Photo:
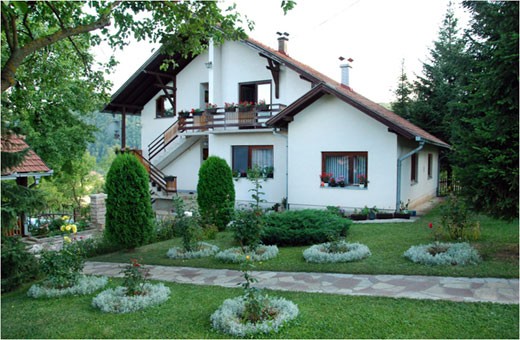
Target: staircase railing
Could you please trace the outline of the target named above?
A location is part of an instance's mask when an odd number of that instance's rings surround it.
[[[168,193],[177,191],[176,187],[176,183],[177,179],[176,176],[168,176],[169,180],[167,181],[164,173],[155,166],[148,160],[143,157],[140,152],[138,152],[135,150],[126,150],[135,155],[138,159],[143,165],[146,169],[149,174],[152,186],[158,186],[159,190],[163,190]]]
[[[156,156],[178,137],[179,135],[178,133],[184,131],[179,128],[179,124],[178,120],[174,123],[164,131],[154,140],[148,145],[148,155],[150,161]]]

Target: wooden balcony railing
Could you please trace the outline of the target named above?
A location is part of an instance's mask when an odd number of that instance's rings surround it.
[[[179,130],[185,131],[192,130],[205,131],[209,129],[226,129],[230,128],[247,129],[251,129],[266,128],[266,122],[274,115],[287,106],[280,104],[271,104],[260,107],[253,106],[249,108],[237,108],[230,110],[223,108],[217,108],[208,110],[196,115],[191,115],[187,117],[180,116],[178,120]]]
[[[145,168],[149,174],[151,184],[159,189],[169,193],[177,191],[177,181],[175,176],[165,176],[165,174],[146,159],[141,154],[140,150],[127,149],[123,152],[128,152],[134,154]]]

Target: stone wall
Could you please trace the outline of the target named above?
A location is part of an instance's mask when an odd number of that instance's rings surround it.
[[[107,196],[106,194],[94,194],[90,196],[91,200],[90,206],[91,208],[91,225],[101,231],[104,230],[105,224],[105,212],[106,214],[105,200]]]

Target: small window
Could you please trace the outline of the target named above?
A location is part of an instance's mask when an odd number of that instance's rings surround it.
[[[431,179],[433,176],[433,156],[430,152],[428,155],[428,179]]]
[[[411,175],[410,180],[411,178],[411,183],[414,184],[418,182],[418,159],[417,154],[413,154],[411,157]]]
[[[367,183],[368,177],[368,152],[322,152],[322,172],[328,174],[335,179],[336,182],[343,180],[346,185],[357,185]]]
[[[232,169],[235,176],[246,177],[247,175],[247,170],[251,169],[255,166],[259,166],[263,171],[265,176],[271,178],[273,177],[273,146],[232,146]]]
[[[156,118],[171,117],[175,116],[174,115],[175,110],[170,101],[166,96],[167,95],[162,95],[156,99]],[[173,102],[173,98],[171,95],[170,98]]]

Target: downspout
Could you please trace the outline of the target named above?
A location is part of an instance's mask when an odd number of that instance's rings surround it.
[[[401,174],[402,162],[406,159],[417,153],[421,150],[422,150],[425,144],[425,143],[420,137],[416,137],[416,141],[419,141],[419,146],[415,149],[408,153],[398,158],[397,165],[397,184],[396,205],[396,211],[399,211],[400,207],[401,197]]]
[[[273,130],[273,134],[277,136],[280,136],[286,139],[286,171],[285,178],[286,176],[285,183],[286,181],[285,190],[286,207],[283,208],[286,208],[288,210],[289,206],[288,193],[288,135],[281,134],[279,133],[275,130]]]

